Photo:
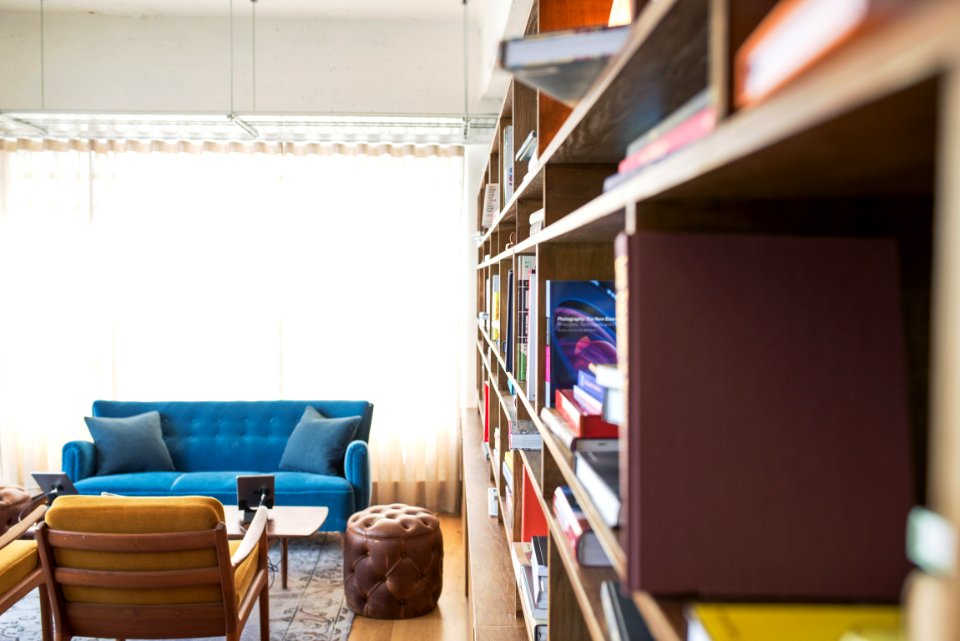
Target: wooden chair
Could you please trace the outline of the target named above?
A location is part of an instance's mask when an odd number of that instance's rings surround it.
[[[57,641],[67,641],[75,636],[143,639],[225,636],[228,641],[238,640],[255,603],[259,599],[260,641],[269,641],[269,621],[266,508],[260,508],[241,542],[228,542],[222,504],[210,497],[176,497],[148,498],[93,496],[64,496],[57,499],[37,532],[41,563],[51,599]]]
[[[28,516],[6,531],[0,538],[0,614],[5,612],[35,588],[39,588],[39,606],[43,641],[50,641],[52,637],[50,603],[37,551],[36,541],[19,540],[21,536],[43,516],[48,507],[42,505],[33,510]]]

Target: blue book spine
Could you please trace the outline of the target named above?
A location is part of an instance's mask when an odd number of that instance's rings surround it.
[[[604,398],[604,389],[598,385],[596,378],[590,371],[580,370],[578,373],[577,385],[595,399],[602,402]]]

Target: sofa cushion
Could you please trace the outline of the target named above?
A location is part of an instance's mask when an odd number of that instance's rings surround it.
[[[325,475],[342,474],[344,455],[357,430],[362,417],[327,418],[312,407],[307,407],[288,441],[279,465],[280,470],[308,472]]]
[[[181,476],[181,472],[142,472],[140,473],[132,473],[89,477],[76,482],[75,486],[81,494],[97,494],[104,492],[128,496],[152,496],[168,494],[171,490],[174,482]]]
[[[169,491],[179,495],[199,495],[216,497],[226,504],[236,504],[236,476],[241,475],[255,474],[255,471],[237,471],[235,472],[194,472],[181,474],[174,482]],[[228,501],[220,497],[229,497]]]
[[[93,439],[97,454],[97,475],[119,474],[131,472],[170,471],[175,469],[169,452],[162,438],[160,412],[152,411],[123,418],[111,418],[89,417],[84,418]]]

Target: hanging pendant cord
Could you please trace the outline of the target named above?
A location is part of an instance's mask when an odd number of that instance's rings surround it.
[[[463,135],[465,140],[469,132],[469,93],[468,89],[469,85],[469,57],[468,53],[469,49],[469,27],[468,0],[462,0],[463,12],[463,90],[464,112]]]

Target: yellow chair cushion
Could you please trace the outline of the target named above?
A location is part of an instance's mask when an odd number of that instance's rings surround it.
[[[131,534],[187,532],[212,529],[224,521],[223,507],[218,500],[208,497],[132,497],[64,496],[57,499],[46,515],[46,523],[51,529],[81,532]],[[55,549],[58,566],[80,569],[126,571],[158,571],[214,567],[218,565],[215,551],[210,549],[175,552],[101,552]],[[73,602],[136,605],[148,605],[214,602],[222,602],[222,591],[218,585],[179,588],[148,588],[129,590],[94,588],[63,587],[65,600]],[[255,554],[247,558],[251,565],[242,564],[235,576],[238,594],[250,584],[256,564]],[[239,583],[246,578],[246,587]]]
[[[0,596],[6,593],[38,566],[38,555],[35,541],[14,540],[0,550]]]
[[[256,572],[257,566],[258,547],[257,545],[247,557],[235,570],[235,585],[238,603],[242,600],[251,585]],[[235,553],[243,541],[237,540],[229,542],[231,555]]]

